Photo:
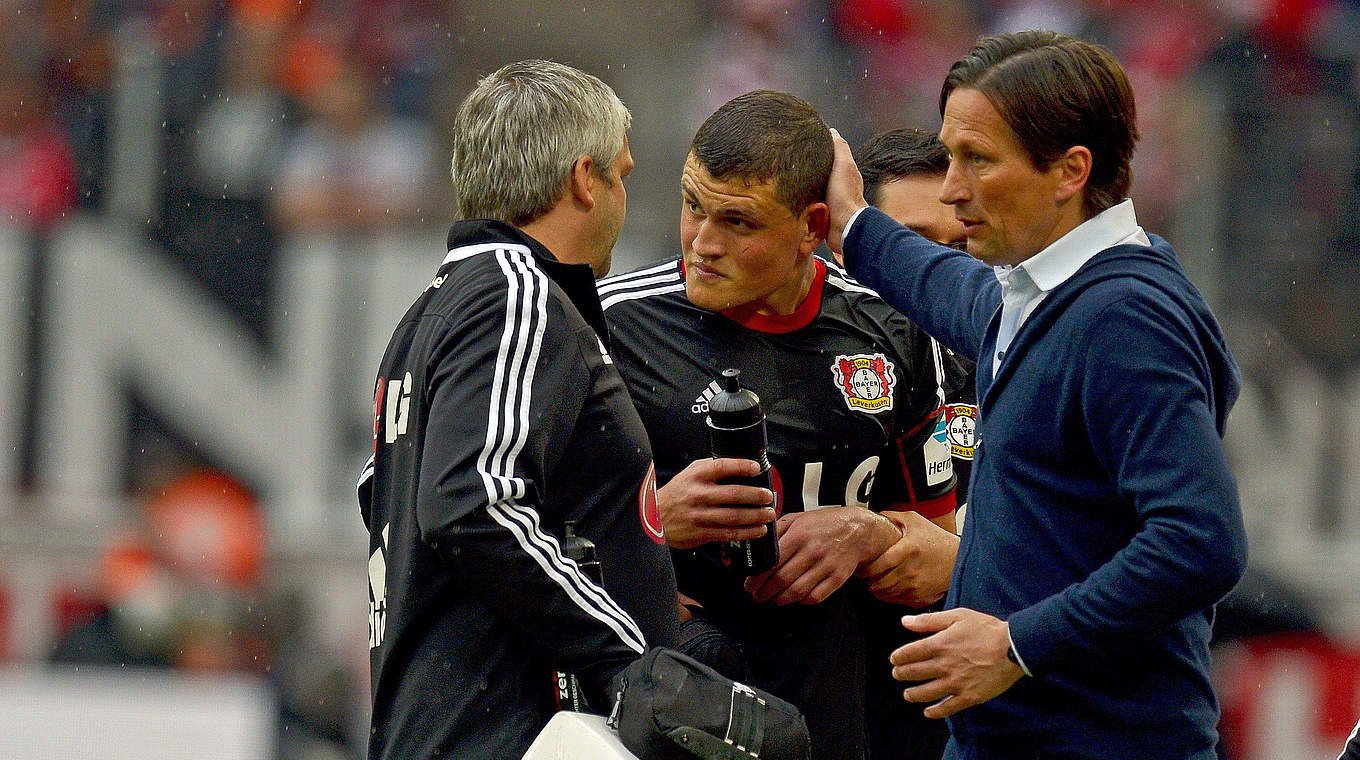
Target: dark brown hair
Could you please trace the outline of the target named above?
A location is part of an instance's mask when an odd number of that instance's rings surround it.
[[[738,178],[757,183],[773,180],[776,199],[798,215],[810,204],[824,199],[833,159],[833,147],[828,127],[811,104],[790,94],[768,90],[756,90],[734,98],[720,107],[701,125],[692,142],[690,152],[704,169],[717,180],[726,181]]]
[[[940,113],[954,89],[975,89],[984,95],[1018,137],[1037,169],[1046,168],[1070,147],[1081,145],[1092,151],[1092,165],[1085,195],[1085,210],[1089,218],[1126,198],[1132,181],[1130,163],[1138,136],[1133,91],[1121,66],[1107,49],[1052,31],[1034,30],[980,38],[971,51],[953,65],[940,92]]]
[[[899,128],[879,133],[865,142],[855,154],[857,165],[863,178],[865,199],[877,206],[877,196],[882,185],[913,176],[943,176],[948,170],[949,154],[936,133],[920,129]]]

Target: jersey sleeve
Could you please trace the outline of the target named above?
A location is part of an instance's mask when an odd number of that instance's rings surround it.
[[[942,517],[956,509],[955,480],[950,451],[942,429],[945,375],[940,347],[935,340],[908,323],[897,332],[896,341],[903,351],[899,366],[911,369],[911,376],[899,378],[899,393],[895,402],[901,405],[891,440],[880,458],[871,505],[880,510],[915,511],[928,518]]]
[[[637,623],[571,560],[564,557],[556,537],[544,529],[543,498],[548,474],[564,454],[592,382],[576,334],[531,255],[502,250],[476,264],[477,274],[458,291],[466,294],[450,313],[449,322],[433,351],[427,384],[428,416],[417,501],[417,517],[423,539],[443,557],[463,587],[479,598],[526,641],[539,644],[553,665],[576,673],[598,687],[647,647]],[[560,524],[561,516],[548,516],[550,525]]]

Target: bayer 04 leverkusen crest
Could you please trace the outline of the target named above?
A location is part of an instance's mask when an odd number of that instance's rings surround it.
[[[944,422],[952,455],[958,458],[968,460],[973,459],[978,441],[978,410],[975,404],[948,404],[945,408]]]
[[[877,413],[890,410],[892,406],[893,392],[896,382],[894,366],[883,354],[837,356],[831,368],[836,383],[850,410]]]

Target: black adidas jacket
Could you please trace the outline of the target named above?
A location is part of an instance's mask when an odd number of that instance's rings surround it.
[[[374,455],[358,483],[361,512],[370,534],[371,664],[373,711],[369,758],[519,758],[556,709],[555,668],[580,674],[595,705],[607,709],[604,688],[609,678],[651,645],[674,645],[676,586],[669,557],[660,537],[647,534],[642,517],[654,503],[654,477],[646,434],[605,348],[603,319],[589,267],[559,263],[544,247],[512,226],[482,219],[456,223],[449,235],[449,252],[429,286],[398,324],[382,361],[374,398]],[[601,589],[559,551],[566,520],[596,545],[605,577]]]

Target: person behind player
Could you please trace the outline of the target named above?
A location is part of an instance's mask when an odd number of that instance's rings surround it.
[[[626,213],[624,180],[633,166],[626,134],[631,115],[607,84],[572,68],[543,60],[509,64],[479,82],[454,116],[452,173],[462,216],[448,235],[448,252],[425,290],[398,324],[380,365],[374,401],[374,452],[359,482],[360,509],[369,532],[370,654],[373,705],[369,758],[519,758],[557,709],[556,670],[575,674],[593,708],[608,711],[608,681],[650,646],[672,646],[676,633],[676,590],[670,557],[650,536],[637,506],[652,499],[654,481],[648,439],[603,342],[606,334],[593,279],[606,271]],[[596,546],[604,581],[598,584],[562,551],[567,522]]]
[[[814,256],[827,226],[824,193],[833,149],[823,121],[811,105],[785,92],[755,91],[730,100],[707,119],[695,135],[680,180],[682,257],[600,282],[600,292],[617,362],[645,424],[657,458],[659,509],[682,591],[702,606],[700,613],[738,641],[749,663],[752,682],[792,702],[805,714],[818,760],[865,757],[864,634],[858,599],[866,585],[887,596],[916,593],[918,569],[909,560],[864,582],[847,580],[905,539],[915,521],[933,520],[953,529],[953,479],[947,447],[932,437],[943,400],[939,352],[933,341],[833,264]],[[755,461],[711,458],[705,419],[722,370],[738,368],[742,385],[758,394],[768,418],[769,458],[777,475],[774,495],[762,488],[717,483],[725,477],[754,474]],[[758,538],[778,511],[779,561],[775,569],[747,580],[698,547],[714,542]]]
[[[856,153],[865,185],[865,199],[899,223],[940,244],[962,249],[966,242],[962,225],[954,216],[952,207],[939,201],[940,188],[949,164],[949,154],[934,132],[900,127],[877,134],[864,143]],[[899,620],[910,608],[874,599],[867,601],[866,706],[871,757],[910,760],[939,760],[949,736],[945,723],[923,717],[923,707],[902,699],[902,685],[892,678],[890,668],[884,666],[890,656],[908,637]],[[960,526],[964,518],[967,487],[974,451],[977,414],[974,363],[941,346],[945,369],[946,404],[940,423],[953,457]],[[946,591],[958,546],[958,536],[931,525],[918,533],[919,566],[936,568],[939,588]],[[886,566],[896,559],[886,555],[879,561]],[[916,611],[939,610],[939,603]]]
[[[949,166],[949,154],[935,132],[910,128],[899,128],[883,132],[867,140],[857,152],[857,161],[864,183],[865,199],[900,224],[937,243],[966,251],[966,239],[962,223],[954,216],[953,207],[939,200],[942,183]],[[972,361],[942,346],[945,359],[946,407],[943,417],[957,480],[958,518],[962,525],[974,451],[978,444],[976,436],[977,416],[975,365]]]

